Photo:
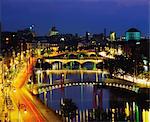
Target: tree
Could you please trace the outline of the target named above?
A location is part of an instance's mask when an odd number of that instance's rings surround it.
[[[107,70],[108,68],[109,74],[110,72],[110,76],[111,78],[113,73],[114,74],[115,73],[117,69],[116,65],[116,61],[113,59],[109,59],[105,61],[105,66],[104,66]]]
[[[71,100],[73,99],[63,99],[63,103],[60,105],[62,113],[64,116],[65,117],[70,117],[68,118],[73,119],[75,117],[76,113],[77,107],[73,101]]]

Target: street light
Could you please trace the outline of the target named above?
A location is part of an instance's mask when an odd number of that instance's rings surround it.
[[[27,110],[25,105],[20,103],[18,103],[18,121],[20,122],[20,113],[21,109],[23,109],[25,114],[27,113]]]

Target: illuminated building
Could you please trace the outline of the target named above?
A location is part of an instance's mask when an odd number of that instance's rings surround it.
[[[126,41],[132,40],[139,41],[141,38],[141,32],[138,30],[134,28],[130,28],[128,31],[127,30],[125,35],[126,37]]]
[[[8,45],[13,43],[14,39],[16,35],[16,33],[14,32],[2,32],[2,44]]]
[[[59,34],[58,30],[56,30],[56,27],[52,27],[52,28],[49,33],[48,36],[54,36]]]
[[[116,41],[116,33],[115,32],[111,32],[110,35],[110,40],[112,41]]]

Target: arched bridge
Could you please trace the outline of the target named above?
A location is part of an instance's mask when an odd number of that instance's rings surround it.
[[[62,62],[60,63],[65,64],[71,62],[79,62],[77,63],[83,64],[87,62],[91,62],[95,64],[102,62],[103,62],[103,59],[99,59],[101,58],[97,59],[45,59],[45,62],[47,62],[51,64],[55,62]]]
[[[54,84],[52,85],[48,84],[44,84],[40,86],[36,85],[34,87],[32,91],[33,93],[33,94],[37,95],[35,94],[47,93],[45,92],[60,88],[75,86],[96,86],[94,85],[103,86],[114,87],[124,89],[135,92],[139,92],[138,91],[139,88],[134,86],[135,85],[129,84],[124,84],[117,82],[119,83],[115,83],[111,82],[111,78],[110,81],[102,82],[68,82],[61,84]]]

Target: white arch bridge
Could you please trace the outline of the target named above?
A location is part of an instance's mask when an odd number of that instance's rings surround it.
[[[47,92],[52,90],[66,87],[77,86],[101,86],[114,87],[124,89],[135,92],[137,93],[139,89],[139,87],[135,87],[133,83],[125,83],[113,82],[114,79],[108,79],[104,82],[91,82],[93,81],[87,82],[64,82],[64,83],[49,85],[51,84],[43,84],[39,86],[38,83],[36,86],[35,84],[32,90],[32,93],[36,95],[36,94],[40,94],[42,93],[47,94]]]
[[[83,64],[87,62],[91,62],[95,64],[97,64],[104,61],[103,60],[102,58],[95,58],[91,59],[87,58],[89,59],[46,59],[43,61],[50,63],[51,64],[55,62],[61,62],[62,64],[66,64],[70,62],[78,62],[79,64]]]

